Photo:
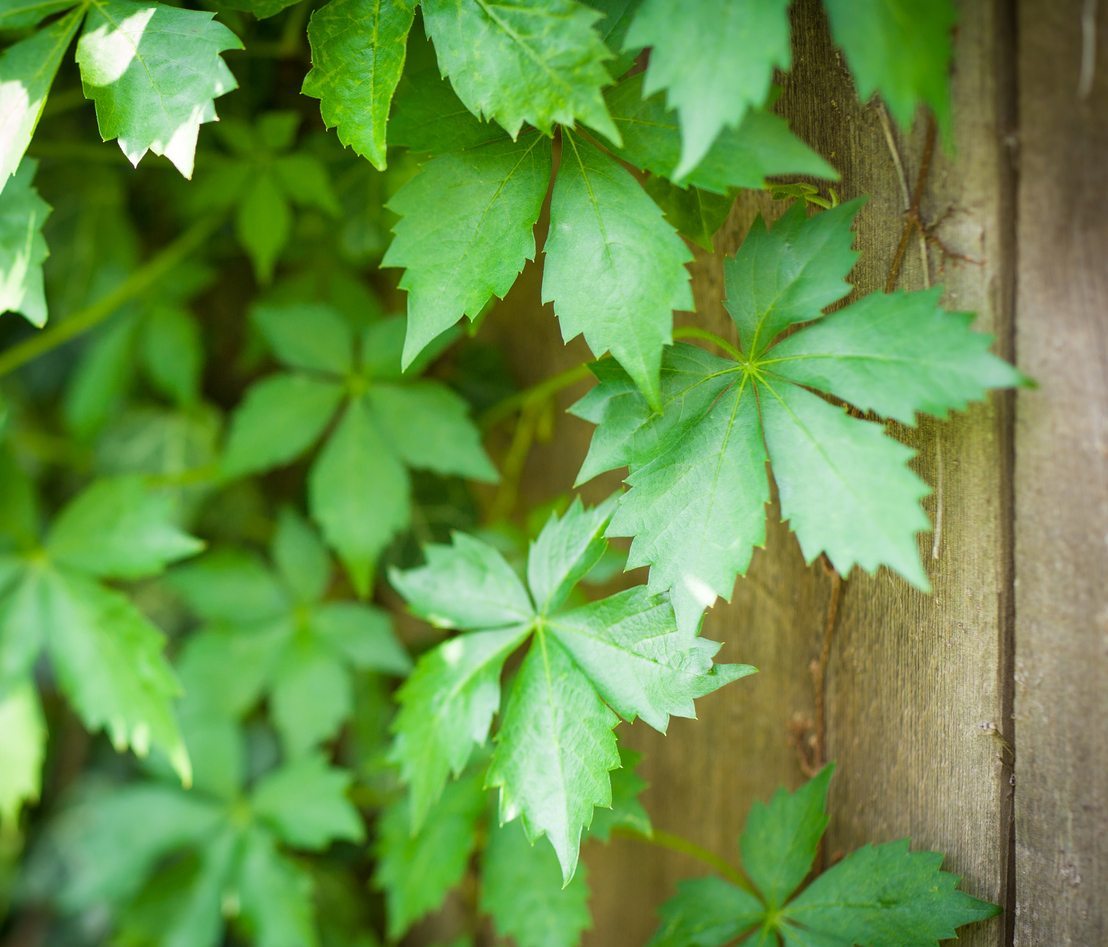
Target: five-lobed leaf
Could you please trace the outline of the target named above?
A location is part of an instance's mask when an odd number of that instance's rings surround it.
[[[700,0],[683,8],[679,16],[667,0],[645,0],[633,19],[624,43],[627,49],[652,48],[645,76],[646,95],[665,89],[668,105],[680,114],[682,143],[679,163],[665,170],[677,180],[685,178],[702,159],[725,126],[738,126],[749,108],[760,106],[768,96],[775,68],[787,69],[791,60],[788,0]]]
[[[690,631],[717,596],[729,596],[735,577],[746,572],[754,548],[764,543],[764,506],[770,497],[763,462],[770,461],[782,508],[809,563],[822,552],[843,575],[856,564],[870,572],[885,564],[919,587],[928,588],[915,536],[929,525],[919,502],[929,489],[906,465],[914,452],[886,435],[879,424],[862,420],[815,395],[802,384],[909,423],[919,411],[941,416],[985,395],[988,388],[1022,383],[1022,375],[987,351],[991,339],[972,332],[965,314],[950,314],[938,308],[938,291],[869,297],[824,318],[822,311],[849,291],[845,278],[857,256],[850,247],[850,226],[857,202],[807,218],[802,207],[793,208],[770,231],[757,221],[736,256],[725,265],[728,309],[736,324],[742,350],[729,360],[682,343],[665,352],[661,414],[653,414],[625,374],[612,366],[597,368],[601,383],[573,409],[599,426],[580,475],[585,480],[604,470],[627,466],[630,490],[622,496],[608,533],[634,537],[629,564],[651,566],[650,588],[670,591],[682,627]],[[809,325],[782,338],[782,332],[805,322]]]
[[[236,82],[220,55],[224,51],[243,48],[239,39],[209,13],[129,0],[94,0],[89,9],[76,53],[85,95],[95,102],[100,133],[105,141],[116,138],[129,161],[136,165],[148,151],[167,157],[187,179],[192,175],[199,125],[217,120],[213,100],[235,88]]]
[[[308,29],[313,67],[305,79],[302,93],[320,99],[324,122],[328,128],[337,128],[339,140],[382,171],[386,166],[386,126],[393,94],[404,67],[407,38],[414,19],[415,0],[332,0],[313,14]]]

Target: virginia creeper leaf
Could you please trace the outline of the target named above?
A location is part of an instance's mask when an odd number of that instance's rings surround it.
[[[76,5],[79,0],[8,0],[8,4],[0,13],[0,30],[15,30],[34,26],[47,17],[55,13]]]
[[[325,126],[337,129],[338,139],[382,171],[386,166],[386,126],[393,94],[404,67],[407,37],[414,18],[415,0],[332,0],[313,14],[308,29],[313,67],[305,79],[302,93],[320,99]]]
[[[681,122],[682,149],[673,177],[683,179],[704,157],[724,126],[738,127],[748,109],[761,105],[769,92],[775,68],[787,69],[791,62],[788,0],[701,0],[684,8],[678,17],[667,0],[644,0],[632,23],[624,44],[626,48],[652,47],[645,77],[646,95],[665,89],[668,107],[678,110]]]
[[[654,833],[650,818],[638,797],[647,786],[646,781],[639,776],[635,770],[641,758],[641,754],[620,746],[621,767],[611,772],[612,804],[611,809],[596,809],[588,836],[605,842],[609,841],[613,828],[627,828],[640,835],[649,837]]]
[[[346,795],[352,780],[351,773],[329,766],[321,754],[312,754],[267,773],[252,790],[253,809],[260,820],[269,825],[277,837],[294,847],[306,850],[322,850],[335,840],[360,841],[364,833],[358,813]]]
[[[237,87],[235,80],[219,55],[224,51],[243,48],[237,37],[208,13],[128,0],[93,0],[76,50],[85,96],[95,101],[100,133],[105,141],[116,137],[125,155],[135,166],[148,151],[167,157],[187,179],[192,175],[199,125],[217,120],[213,100]]]
[[[549,136],[555,123],[572,126],[578,119],[617,142],[620,135],[612,124],[599,89],[611,81],[603,63],[612,56],[593,28],[601,14],[573,0],[423,0],[422,8],[426,32],[434,44],[442,72],[449,77],[459,97],[475,116],[494,119],[515,139],[525,121]]]
[[[43,327],[47,318],[43,273],[43,263],[49,252],[41,230],[52,209],[39,195],[33,184],[37,163],[26,158],[0,195],[0,313],[12,311],[19,312],[36,327]],[[8,179],[0,172],[0,183]]]
[[[41,785],[41,771],[45,758],[47,731],[38,697],[33,685],[28,679],[21,683],[0,691],[0,733],[5,734],[0,744],[0,833],[12,832],[16,827],[20,810],[25,803],[38,801]]]
[[[563,157],[552,197],[550,234],[544,249],[545,263],[542,292],[543,302],[552,302],[566,342],[581,334],[597,356],[610,350],[655,407],[660,403],[659,374],[663,347],[671,342],[673,309],[691,309],[693,304],[686,264],[693,256],[629,172],[597,149],[566,131],[563,135]]]

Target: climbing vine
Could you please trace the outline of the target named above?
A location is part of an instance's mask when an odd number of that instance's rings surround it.
[[[482,918],[519,945],[574,945],[589,926],[587,846],[620,835],[693,854],[719,875],[685,883],[662,911],[654,945],[936,943],[997,909],[960,892],[938,857],[897,842],[863,848],[811,878],[828,814],[822,689],[842,584],[855,567],[930,588],[918,547],[928,489],[889,424],[946,416],[1024,379],[961,314],[944,309],[941,289],[896,290],[912,239],[933,240],[918,211],[931,152],[950,140],[951,3],[824,0],[829,27],[863,97],[904,128],[927,109],[926,153],[883,293],[855,294],[853,223],[865,199],[839,201],[836,167],[797,136],[773,108],[793,50],[788,0],[206,0],[9,0],[0,7],[0,311],[23,315],[0,322],[0,816],[11,941],[202,947],[230,941],[270,947],[396,943],[456,890],[465,904],[455,945],[479,941]],[[762,544],[771,488],[806,560],[831,572],[834,591],[814,680],[817,718],[797,742],[809,783],[752,810],[740,842],[743,869],[653,825],[619,724],[640,720],[658,730],[756,669],[713,660],[720,645],[700,635],[704,612],[730,595]],[[531,264],[565,342],[582,337],[595,358],[520,392],[482,322]],[[577,484],[616,469],[625,486],[595,507],[565,494],[539,510],[517,508],[526,458],[551,425],[554,395],[591,377],[596,382],[570,410],[595,427]],[[783,213],[756,219],[723,269],[732,338],[672,320],[694,307],[688,263],[714,239],[744,189],[789,202]],[[630,588],[619,574],[641,566],[648,578]]]

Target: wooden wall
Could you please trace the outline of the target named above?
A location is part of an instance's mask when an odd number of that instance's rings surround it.
[[[911,233],[895,284],[909,290],[941,282],[948,307],[978,312],[977,327],[997,336],[996,349],[1039,380],[1038,390],[996,396],[951,421],[897,432],[920,451],[916,466],[935,491],[925,503],[937,530],[920,541],[935,593],[923,596],[889,574],[851,576],[842,586],[823,687],[827,758],[837,761],[827,853],[831,857],[861,844],[910,836],[918,847],[939,849],[970,892],[1006,906],[1005,916],[967,931],[961,942],[973,945],[1108,945],[1108,506],[1108,382],[1108,3],[963,1],[953,77],[955,151],[936,148],[929,163],[923,122],[907,137],[893,130],[879,105],[859,106],[817,3],[798,0],[796,62],[779,105],[796,130],[842,170],[840,196],[872,195],[860,216],[857,243],[864,255],[852,278],[861,293],[884,288],[907,222]],[[762,672],[700,702],[700,721],[674,720],[666,738],[638,724],[622,737],[645,754],[646,803],[657,825],[731,859],[750,802],[803,781],[798,742],[807,747],[819,726],[811,667],[824,645],[835,580],[817,565],[807,566],[774,508],[768,540],[728,605],[718,605],[704,622],[706,636],[727,642],[720,658],[756,664]],[[644,944],[677,880],[707,871],[689,857],[627,839],[586,851],[594,887],[592,947]],[[537,272],[529,271],[487,327],[507,349],[523,384],[532,384],[588,356],[580,342],[564,350],[549,307],[539,313]],[[773,202],[743,200],[719,235],[716,255],[699,254],[693,271],[698,323],[733,339],[734,330],[721,305],[722,255],[733,253],[755,212],[780,214]],[[538,502],[570,488],[587,444],[589,425],[560,416],[551,441],[533,450],[523,482],[525,499]],[[1079,90],[1083,45],[1097,51],[1096,67]],[[923,166],[923,171],[918,230],[907,211]],[[594,500],[615,488],[610,479],[583,491]],[[565,393],[560,406],[569,405],[583,388]]]

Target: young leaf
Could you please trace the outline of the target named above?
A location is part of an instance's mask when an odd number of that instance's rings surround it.
[[[544,248],[545,264],[542,292],[543,302],[552,302],[566,342],[583,333],[595,355],[610,351],[633,379],[654,407],[660,403],[659,374],[663,347],[671,342],[673,309],[691,309],[693,304],[686,264],[693,256],[628,171],[591,145],[567,132],[563,133],[563,156],[552,198],[550,235]]]
[[[660,910],[662,922],[647,947],[725,947],[763,920],[765,908],[756,896],[718,877],[709,876],[680,882],[676,895],[666,902]],[[771,942],[750,939],[741,942],[745,944],[767,944]]]
[[[551,142],[531,133],[514,142],[505,140],[433,158],[392,199],[387,206],[401,217],[394,227],[395,236],[381,264],[406,269],[399,286],[408,291],[408,320],[403,359],[405,369],[428,344],[464,316],[475,319],[493,296],[504,298],[527,260],[535,258],[534,230],[548,186],[551,168]]]
[[[414,18],[415,0],[332,0],[312,15],[308,28],[312,67],[303,84],[302,93],[320,100],[324,123],[329,128],[337,127],[339,140],[381,170],[386,168],[386,126],[392,97],[404,67],[407,37]]]
[[[588,906],[589,891],[585,866],[581,867],[567,886],[563,885],[557,860],[547,847],[530,843],[520,824],[491,827],[481,863],[480,910],[491,917],[496,932],[503,938],[512,938],[517,947],[576,947],[584,931],[592,925]]]
[[[116,137],[125,155],[135,166],[148,151],[167,157],[187,179],[192,175],[199,125],[217,120],[213,100],[235,88],[237,84],[219,54],[227,50],[243,48],[237,37],[222,25],[213,21],[213,14],[127,0],[96,0],[89,10],[76,53],[85,95],[95,101],[100,133],[105,141]]]
[[[703,158],[724,126],[738,127],[748,109],[761,105],[768,95],[775,68],[787,69],[790,63],[790,39],[787,0],[699,0],[676,15],[667,0],[644,0],[632,23],[624,44],[626,49],[652,48],[645,76],[646,95],[665,89],[668,106],[680,114],[682,144],[680,160],[673,172],[674,179],[684,178]]]
[[[895,120],[904,128],[910,127],[919,104],[930,106],[945,139],[951,131],[950,94],[948,80],[952,50],[951,32],[957,20],[954,4],[949,0],[921,4],[908,0],[825,0],[833,40],[842,48],[855,79],[860,100],[866,100],[877,91],[885,101]]]
[[[418,920],[441,904],[448,891],[460,881],[476,843],[476,824],[484,807],[485,797],[478,772],[448,785],[436,807],[435,817],[414,835],[407,797],[402,797],[384,809],[381,817],[377,845],[377,866],[374,876],[374,884],[385,891],[389,938],[399,938]]]
[[[309,850],[323,850],[334,840],[360,841],[364,833],[358,813],[346,795],[352,780],[350,773],[329,766],[321,754],[311,754],[270,772],[259,781],[252,791],[253,810],[261,821],[268,824],[277,837],[294,847]]]
[[[0,194],[0,313],[12,311],[21,312],[34,326],[43,327],[47,318],[43,273],[43,263],[49,252],[41,230],[51,211],[50,206],[43,201],[32,183],[38,165],[34,160],[26,159]],[[0,173],[0,182],[7,179]]]
[[[802,207],[791,210],[770,232],[758,221],[736,256],[724,266],[728,308],[736,324],[742,349],[737,360],[719,358],[693,346],[677,345],[665,355],[661,415],[653,415],[626,375],[611,365],[598,372],[601,382],[573,411],[599,425],[580,479],[626,465],[630,490],[621,497],[608,534],[634,536],[629,565],[651,565],[650,589],[670,590],[681,626],[690,631],[716,596],[728,596],[736,576],[747,570],[753,549],[764,541],[764,505],[769,496],[764,463],[770,461],[785,517],[797,535],[807,562],[824,552],[843,575],[856,564],[871,572],[885,564],[921,588],[927,587],[915,536],[929,525],[919,503],[928,488],[906,465],[913,452],[887,436],[879,425],[858,419],[809,392],[802,383],[910,423],[920,411],[940,416],[984,395],[989,388],[1023,383],[1022,375],[986,351],[991,340],[970,331],[968,317],[938,309],[938,291],[870,297],[823,319],[822,309],[843,297],[850,288],[844,279],[856,256],[850,248],[850,225],[857,203],[806,218]],[[780,340],[782,331],[808,321],[813,324]]]
[[[572,126],[578,119],[618,143],[619,133],[612,124],[599,89],[611,81],[603,63],[612,56],[593,28],[600,14],[574,0],[520,0],[510,3],[499,0],[424,0],[422,6],[425,28],[436,49],[440,68],[450,79],[458,96],[473,114],[499,122],[514,140],[525,121],[549,136],[555,123]]]
[[[77,30],[83,10],[75,10],[27,38],[8,47],[0,56],[0,116],[4,117],[0,130],[0,194],[4,191],[9,179],[17,170],[31,140],[46,103],[47,97],[63,56]],[[33,24],[29,22],[8,22],[14,14],[0,12],[0,29]],[[68,6],[72,0],[63,0],[54,7]],[[41,6],[38,12],[45,16],[50,10],[42,11]]]
[[[530,600],[540,604],[523,617],[517,613],[525,600],[521,584],[498,553],[476,540],[456,537],[454,547],[430,547],[425,567],[392,575],[394,585],[423,613],[434,615],[440,625],[473,629],[426,652],[400,693],[392,755],[412,789],[414,825],[418,826],[451,772],[458,775],[474,745],[484,743],[500,700],[499,676],[505,659],[528,637],[530,648],[512,686],[485,782],[500,789],[500,818],[504,823],[521,817],[530,840],[546,833],[558,855],[565,883],[574,875],[581,833],[590,823],[594,807],[612,805],[609,772],[621,765],[613,729],[620,719],[642,719],[664,731],[670,715],[693,716],[693,700],[754,670],[744,665],[711,665],[718,644],[678,633],[671,606],[636,589],[575,609],[560,609],[571,577],[581,577],[603,549],[599,539],[608,511],[587,511],[576,501],[563,517],[552,517],[531,549],[538,565],[528,569]],[[469,577],[479,576],[479,594],[471,592]],[[491,618],[484,630],[476,621]]]

